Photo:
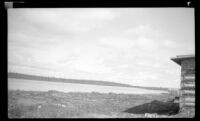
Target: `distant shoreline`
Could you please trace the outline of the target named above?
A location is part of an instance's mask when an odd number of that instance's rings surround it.
[[[131,85],[118,83],[105,81],[88,80],[72,79],[57,78],[53,77],[38,76],[34,75],[24,74],[18,73],[8,72],[8,78],[24,79],[31,80],[45,81],[52,82],[61,82],[65,83],[82,84],[95,85],[108,86],[125,87],[142,88],[140,89],[156,90],[167,91],[170,89],[166,88],[150,87],[133,86]]]
[[[122,94],[120,93],[127,94],[156,94],[167,93],[167,91],[159,90],[152,90],[130,87],[109,86],[99,85],[84,84],[72,83],[68,83],[58,82],[48,81],[30,80],[24,79],[8,78],[8,90],[16,90],[35,91],[45,91],[54,90],[64,92],[90,92],[109,93],[113,93]]]

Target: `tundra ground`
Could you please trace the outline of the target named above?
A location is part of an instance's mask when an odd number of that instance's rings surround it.
[[[129,108],[155,100],[166,101],[170,100],[174,98],[174,96],[166,93],[165,94],[157,95],[145,94],[141,95],[137,94],[125,94],[105,93],[101,93],[95,92],[89,93],[71,92],[67,93],[55,91],[51,91],[43,92],[36,91],[8,90],[8,117],[11,118],[146,118],[144,114],[131,114],[123,112],[125,110]],[[171,118],[178,117],[178,118],[183,117],[191,117],[191,112],[187,113],[179,113],[181,114],[171,116],[159,115],[157,117]]]

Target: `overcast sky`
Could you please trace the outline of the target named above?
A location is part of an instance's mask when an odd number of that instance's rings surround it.
[[[179,88],[180,84],[180,71],[181,67],[169,59],[177,55],[194,54],[194,8],[82,8],[46,9],[8,9],[8,70],[12,72],[58,77],[81,79],[88,79],[109,81],[141,86],[153,86]]]

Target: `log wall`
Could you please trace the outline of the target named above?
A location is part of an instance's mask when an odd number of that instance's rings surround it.
[[[187,107],[194,107],[195,105],[195,60],[193,59],[186,59],[181,62],[181,84],[180,95],[181,93],[180,98],[180,108],[183,109]]]

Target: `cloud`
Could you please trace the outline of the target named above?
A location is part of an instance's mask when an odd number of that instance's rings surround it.
[[[99,40],[101,43],[102,44],[107,46],[111,46],[112,47],[121,49],[124,48],[125,49],[126,48],[130,48],[134,46],[135,45],[135,41],[129,38],[122,37],[118,36],[117,37],[115,36],[110,36],[108,37],[104,37]]]
[[[95,28],[100,28],[106,23],[104,22],[112,20],[116,17],[114,13],[110,10],[97,8],[91,9],[86,9],[82,8],[78,9],[73,9],[67,8],[65,9],[21,9],[9,10],[8,13],[9,19],[15,19],[20,21],[28,26],[39,27],[40,27],[40,30],[58,32],[56,33],[62,32],[60,33],[69,32],[86,32]]]
[[[85,57],[80,57],[75,60],[70,61],[70,60],[65,63],[62,67],[60,65],[60,69],[63,70],[67,70],[73,72],[74,72],[75,76],[77,73],[77,75],[81,74],[90,75],[94,75],[98,76],[99,75],[103,75],[105,76],[107,74],[112,73],[112,69],[110,67],[106,66],[105,66],[103,61],[99,61],[98,58],[87,56]]]
[[[139,47],[138,48],[148,51],[153,51],[158,49],[159,47],[159,42],[158,44],[156,40],[155,40],[143,37],[141,37],[137,39],[137,44]]]
[[[142,51],[158,51],[156,50],[160,49],[160,45],[162,44],[162,40],[161,40],[157,37],[160,36],[160,32],[154,29],[149,25],[141,25],[134,28],[130,28],[121,33],[122,34],[108,36],[106,37],[102,37],[100,40],[100,42],[104,45],[109,46],[114,48],[130,50],[132,49],[134,50],[138,49]]]
[[[158,68],[162,67],[161,66],[161,64],[150,61],[152,60],[148,61],[144,61],[146,60],[142,61],[137,62],[136,61],[137,65],[145,67]]]
[[[117,15],[113,13],[114,12],[110,9],[105,9],[102,8],[98,9],[87,9],[77,10],[77,13],[75,9],[75,14],[72,15],[80,19],[89,20],[110,20],[114,19]]]
[[[174,48],[178,48],[182,46],[178,43],[174,41],[170,40],[163,40],[163,45],[166,47]]]
[[[149,80],[153,81],[158,79],[158,75],[157,75],[152,72],[139,72],[138,75],[137,75],[140,80],[146,80],[151,81]]]
[[[135,27],[129,28],[128,29],[124,31],[124,34],[132,35],[136,35],[144,37],[158,37],[162,35],[163,34],[159,31],[153,28],[150,24],[145,24],[147,25],[139,25]]]

